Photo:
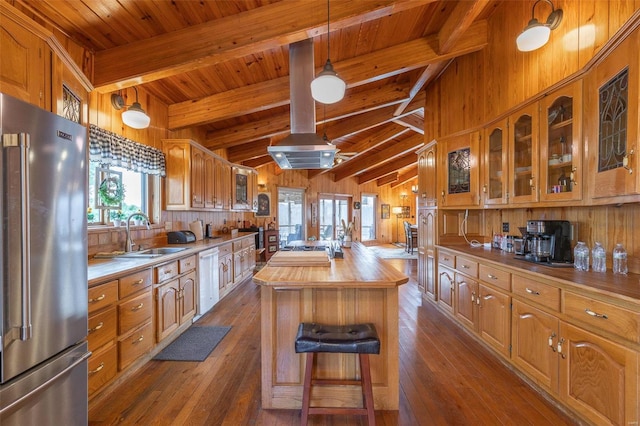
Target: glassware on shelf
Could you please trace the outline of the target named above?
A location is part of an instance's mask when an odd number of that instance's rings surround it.
[[[596,242],[592,250],[592,267],[594,272],[606,272],[606,253],[604,247],[598,242]]]
[[[587,245],[583,242],[579,241],[574,249],[574,269],[581,271],[589,271],[589,249]]]
[[[627,274],[628,270],[627,263],[627,253],[622,244],[618,243],[613,251],[613,274]]]

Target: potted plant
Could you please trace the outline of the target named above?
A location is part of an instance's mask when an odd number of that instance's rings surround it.
[[[87,221],[89,222],[93,222],[95,216],[93,212],[91,207],[88,207],[87,210]]]
[[[133,215],[134,225],[137,226],[141,226],[144,219],[144,218],[142,215],[141,209],[140,211],[139,209],[134,217]]]
[[[121,222],[124,218],[124,214],[121,209],[116,211],[112,210],[111,212],[110,210],[110,216],[112,220],[115,227],[119,227],[121,224]]]

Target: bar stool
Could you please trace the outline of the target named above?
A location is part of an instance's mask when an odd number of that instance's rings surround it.
[[[330,414],[367,415],[369,425],[375,425],[374,405],[370,372],[369,354],[380,354],[380,341],[374,325],[370,323],[345,325],[329,325],[313,323],[300,323],[295,342],[295,353],[307,353],[305,371],[301,420],[302,426],[307,425],[309,414]],[[318,352],[333,353],[355,353],[359,356],[361,380],[321,379],[313,379],[313,368],[315,357]],[[363,393],[363,408],[349,407],[310,407],[311,385],[337,385],[335,384],[352,385],[360,385]]]

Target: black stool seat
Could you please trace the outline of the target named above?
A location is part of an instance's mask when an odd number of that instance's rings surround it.
[[[341,353],[379,354],[380,350],[380,341],[374,325],[370,323],[345,325],[329,325],[314,323],[300,323],[295,342],[295,352],[300,353],[318,352]]]

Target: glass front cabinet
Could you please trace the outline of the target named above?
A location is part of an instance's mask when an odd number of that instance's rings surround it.
[[[508,170],[508,127],[505,119],[488,126],[484,131],[484,148],[483,185],[482,189],[485,205],[502,205],[507,204],[508,200],[507,194]]]
[[[454,207],[476,206],[480,204],[479,189],[479,144],[480,132],[469,133],[443,140],[438,149],[438,164],[446,166],[439,168],[440,201],[438,205],[444,207]]]
[[[540,124],[540,201],[555,201],[578,200],[582,199],[582,160],[581,131],[582,81],[580,80],[551,94],[541,100],[541,115],[544,119]]]
[[[527,106],[509,117],[509,176],[510,174],[508,196],[510,204],[516,204],[538,202],[540,176],[538,172],[539,153],[538,146],[539,141],[538,104],[537,102]]]

